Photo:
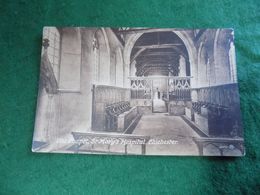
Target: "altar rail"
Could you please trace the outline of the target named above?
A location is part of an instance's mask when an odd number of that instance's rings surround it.
[[[140,154],[145,155],[146,153],[146,145],[149,140],[150,140],[150,136],[135,135],[123,134],[114,134],[94,133],[90,133],[72,132],[73,137],[76,143],[74,145],[67,149],[72,151],[76,153],[84,152],[91,153],[106,153],[111,154],[109,153],[120,154],[128,154],[128,145],[140,145],[141,149]],[[112,151],[111,150],[111,145],[116,144],[116,143],[124,146],[124,152]],[[107,147],[102,150],[98,149],[100,150],[95,149],[96,144],[97,145],[107,145]],[[90,145],[90,149],[80,149],[85,145]]]

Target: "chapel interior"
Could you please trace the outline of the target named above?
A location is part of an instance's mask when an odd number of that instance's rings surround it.
[[[67,28],[45,27],[43,31],[43,43],[39,92],[34,139],[35,150],[44,151],[75,151],[75,144],[63,144],[69,141],[78,139],[82,136],[105,135],[130,139],[143,139],[147,141],[153,139],[168,139],[175,140],[179,144],[150,144],[140,149],[139,145],[121,146],[112,145],[108,147],[99,145],[97,146],[80,144],[80,148],[82,152],[118,153],[155,155],[159,153],[163,155],[240,155],[244,153],[242,146],[242,128],[240,112],[234,42],[234,31],[230,29],[206,29],[194,30],[149,28]]]

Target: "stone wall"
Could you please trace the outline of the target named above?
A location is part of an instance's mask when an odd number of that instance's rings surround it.
[[[60,138],[69,134],[73,131],[82,132],[86,132],[91,131],[92,119],[92,97],[93,99],[92,89],[93,85],[99,85],[104,84],[112,86],[118,86],[123,87],[126,79],[129,75],[126,74],[122,54],[123,46],[113,33],[110,28],[66,28],[54,29],[59,31],[60,45],[59,53],[60,60],[56,76],[58,83],[58,93],[51,96],[45,93],[45,91],[39,93],[40,96],[38,101],[39,107],[37,111],[37,116],[35,126],[36,131],[40,133],[35,133],[35,140],[47,141],[51,138],[55,139]],[[94,42],[95,37],[97,41],[95,46]],[[111,97],[105,93],[105,96]],[[120,97],[117,101],[121,101]],[[52,29],[53,27],[47,27]]]
[[[212,86],[233,83],[237,81],[236,77],[235,60],[235,56],[234,49],[232,46],[234,42],[234,34],[233,29],[208,29],[203,33],[199,37],[194,39],[194,44],[196,48],[196,51],[194,51],[197,55],[197,64],[192,65],[193,73],[190,75],[194,77],[195,83],[192,83],[192,87],[195,88]]]

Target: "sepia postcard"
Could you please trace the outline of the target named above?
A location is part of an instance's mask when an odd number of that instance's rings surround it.
[[[32,147],[32,152],[136,155],[164,155],[207,156],[244,156],[245,152],[237,78],[233,29],[186,29],[164,28],[119,28],[99,27],[95,28],[79,27],[44,27],[43,31],[39,89],[34,133]]]

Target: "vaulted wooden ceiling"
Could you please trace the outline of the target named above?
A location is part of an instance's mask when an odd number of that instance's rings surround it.
[[[140,76],[159,75],[168,76],[170,71],[171,75],[177,76],[179,71],[179,59],[181,54],[186,60],[188,63],[188,56],[186,48],[184,44],[180,38],[176,34],[172,32],[150,32],[148,33],[144,33],[136,42],[133,48],[131,55],[131,64],[135,61],[136,71],[136,76]]]

